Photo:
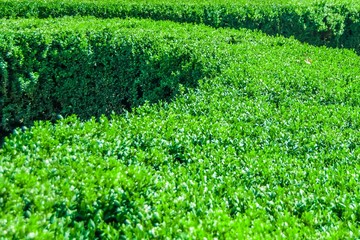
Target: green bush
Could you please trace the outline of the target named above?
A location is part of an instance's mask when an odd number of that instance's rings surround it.
[[[360,237],[359,145],[360,79],[359,56],[351,51],[304,45],[292,39],[269,37],[259,33],[244,30],[212,29],[204,26],[182,25],[157,22],[139,41],[143,43],[154,38],[151,29],[166,25],[165,34],[178,33],[179,37],[167,38],[168,44],[152,42],[151,50],[177,43],[191,33],[187,43],[196,56],[202,56],[203,67],[213,74],[199,81],[199,86],[184,93],[181,87],[174,101],[143,105],[123,114],[82,121],[74,116],[60,120],[54,125],[48,122],[36,122],[34,127],[23,130],[17,129],[5,142],[0,152],[0,230],[5,238],[114,239],[141,238],[206,239],[356,239]],[[140,26],[150,26],[148,21],[131,21],[121,23],[130,27],[125,34],[112,36],[138,36],[130,33],[132,28],[138,33]],[[19,26],[8,23],[6,36],[35,31],[11,30]],[[2,59],[2,69],[9,69]],[[83,36],[79,33],[66,36]],[[211,71],[220,65],[220,69]]]
[[[160,99],[169,100],[177,93],[179,84],[189,87],[195,87],[199,79],[215,75],[228,63],[224,54],[214,54],[218,49],[225,48],[227,44],[225,34],[211,36],[212,29],[198,27],[194,28],[190,36],[186,36],[190,27],[167,22],[159,23],[147,20],[97,20],[93,18],[70,19],[54,20],[21,20],[6,21],[0,25],[1,30],[0,37],[0,76],[1,94],[0,99],[1,129],[7,131],[22,125],[28,125],[35,120],[56,120],[58,115],[66,116],[75,113],[83,119],[88,119],[92,116],[108,115],[113,112],[120,113],[125,109],[141,105],[146,101],[155,102]]]
[[[71,16],[93,16],[101,18],[111,18],[115,17],[124,18],[130,17],[143,18],[150,18],[156,20],[168,20],[180,22],[202,23],[214,27],[221,27],[258,29],[268,34],[274,35],[293,36],[301,41],[316,45],[325,45],[331,47],[340,47],[351,48],[360,51],[360,3],[341,0],[336,1],[330,0],[319,1],[309,0],[302,1],[288,0],[260,0],[255,1],[243,0],[234,2],[226,0],[212,1],[165,1],[159,0],[145,1],[141,0],[133,1],[122,1],[108,0],[104,1],[70,0],[53,1],[27,0],[0,0],[0,17],[6,18],[29,17],[41,18]]]

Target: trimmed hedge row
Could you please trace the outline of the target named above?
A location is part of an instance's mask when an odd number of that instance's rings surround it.
[[[214,27],[244,28],[257,29],[272,35],[295,36],[298,40],[315,45],[324,45],[332,47],[338,47],[351,48],[360,51],[360,4],[346,1],[301,1],[261,1],[251,2],[246,0],[234,2],[225,0],[219,1],[199,1],[195,3],[191,1],[161,1],[157,0],[149,1],[117,1],[113,0],[101,1],[90,1],[82,0],[72,1],[64,0],[60,1],[0,0],[0,17],[8,18],[21,17],[32,17],[43,18],[81,15],[82,16],[95,16],[101,18],[126,17],[149,18],[156,20],[169,20],[179,22],[185,22],[202,23]]]
[[[183,26],[167,22],[141,21],[136,20],[126,21],[118,19],[108,20],[97,20],[93,18],[69,18],[54,20],[9,20],[0,24],[0,120],[0,130],[10,131],[16,127],[30,124],[35,120],[56,120],[59,115],[65,116],[76,113],[81,119],[88,119],[92,116],[109,115],[113,112],[118,113],[142,104],[146,101],[155,102],[160,99],[169,100],[178,92],[179,83],[186,87],[195,87],[199,79],[215,75],[227,64],[229,56],[225,49],[228,44],[227,36],[223,34],[212,35],[213,28],[192,27],[189,36],[189,26]],[[238,33],[238,37],[245,34]]]
[[[24,131],[17,129],[5,142],[0,152],[0,230],[5,238],[115,239],[136,238],[203,239],[282,239],[356,239],[360,237],[360,160],[360,132],[360,59],[354,52],[346,50],[319,48],[300,44],[292,39],[270,37],[244,30],[215,30],[202,26],[182,25],[158,22],[149,27],[149,21],[131,21],[127,33],[140,30],[134,26],[148,26],[149,34],[141,40],[153,39],[155,33],[166,34],[159,30],[150,30],[161,28],[171,36],[167,41],[184,43],[185,34],[194,36],[186,43],[190,46],[197,44],[201,52],[212,53],[209,68],[220,66],[218,73],[199,81],[199,86],[185,93],[181,87],[177,98],[168,103],[146,104],[127,113],[83,122],[75,117],[66,118],[53,125],[48,122],[36,122],[34,127]],[[225,63],[213,63],[216,59]]]

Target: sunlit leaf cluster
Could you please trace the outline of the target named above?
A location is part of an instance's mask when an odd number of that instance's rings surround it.
[[[303,44],[292,38],[272,37],[259,32],[242,29],[215,28],[195,24],[133,19],[97,19],[93,17],[71,17],[40,20],[40,16],[29,14],[38,18],[5,20],[0,23],[0,126],[5,130],[11,130],[18,126],[5,140],[0,149],[0,239],[307,239],[360,239],[360,59],[354,50],[334,49]],[[103,5],[94,4],[94,11],[103,6],[112,1],[105,1]],[[0,1],[7,4],[22,3],[26,1]]]

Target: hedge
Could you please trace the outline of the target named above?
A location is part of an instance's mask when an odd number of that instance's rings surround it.
[[[212,29],[204,26],[183,25],[157,22],[150,27],[150,21],[125,21],[113,20],[129,27],[124,35],[131,39],[140,34],[142,43],[157,38],[154,32],[170,35],[168,44],[153,42],[150,49],[163,49],[179,40],[182,46],[186,38],[188,46],[199,46],[192,56],[209,53],[212,58],[205,57],[210,68],[221,67],[200,80],[196,88],[190,88],[186,91],[180,86],[176,98],[169,102],[148,103],[123,114],[84,121],[74,116],[59,120],[56,124],[40,121],[31,128],[16,129],[0,150],[0,230],[5,238],[116,239],[138,238],[191,239],[282,239],[356,239],[360,237],[359,132],[360,80],[359,56],[352,51],[309,46],[292,39],[273,37],[245,30]],[[11,25],[5,34],[23,36],[35,29],[10,31],[18,26]],[[104,32],[97,21],[91,22],[97,32]],[[148,26],[143,31],[149,34],[138,33],[141,26]],[[51,35],[44,31],[41,35],[51,40]],[[66,25],[54,20],[56,24],[66,30]],[[57,33],[68,33],[59,27]]]
[[[270,1],[252,1],[244,0],[235,2],[226,0],[212,1],[173,1],[162,1],[158,0],[148,1],[121,1],[109,0],[105,1],[69,0],[54,1],[12,0],[0,0],[0,17],[6,18],[29,17],[41,18],[71,16],[94,16],[100,18],[112,18],[116,17],[125,18],[129,17],[144,18],[150,18],[156,20],[169,20],[179,22],[203,23],[213,27],[222,27],[258,29],[270,35],[282,35],[288,37],[293,36],[302,42],[306,42],[317,46],[324,45],[331,47],[351,48],[360,51],[360,6],[358,2],[351,2],[343,0],[333,1],[317,1],[309,0],[300,2],[287,0]]]
[[[10,131],[16,127],[30,124],[35,120],[56,120],[59,115],[64,116],[76,113],[80,118],[85,119],[103,114],[120,113],[124,110],[141,105],[146,101],[155,102],[160,99],[171,100],[178,91],[179,83],[186,87],[195,87],[198,80],[215,75],[227,64],[227,38],[225,34],[212,35],[213,30],[209,28],[195,27],[191,28],[191,35],[188,36],[189,27],[167,22],[142,21],[134,20],[129,21],[116,19],[108,20],[97,20],[93,18],[67,18],[63,19],[43,20],[34,19],[6,21],[0,24],[0,84],[1,88],[0,103],[0,130]],[[223,49],[222,53],[216,54],[217,49]]]

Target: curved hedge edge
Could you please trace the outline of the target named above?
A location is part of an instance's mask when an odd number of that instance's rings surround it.
[[[146,102],[155,102],[159,100],[170,101],[178,92],[179,84],[192,88],[197,86],[197,80],[216,75],[227,63],[230,57],[225,49],[228,44],[226,35],[222,33],[210,36],[214,30],[206,27],[183,25],[167,22],[160,23],[149,20],[103,20],[78,18],[76,19],[12,21],[10,28],[2,27],[0,47],[1,67],[0,78],[1,94],[0,98],[1,110],[1,131],[10,131],[19,126],[28,126],[35,120],[56,120],[59,115],[65,116],[76,113],[79,117],[86,119],[103,114],[120,113],[125,109],[129,110]],[[197,29],[190,36],[188,34],[191,29]]]
[[[4,209],[0,214],[7,221],[0,228],[8,229],[6,237],[23,238],[33,232],[44,238],[66,235],[78,239],[84,236],[105,236],[110,239],[118,239],[122,236],[144,238],[167,236],[172,239],[183,236],[190,239],[195,236],[213,238],[222,235],[235,240],[240,233],[246,238],[266,235],[268,239],[284,237],[295,239],[309,238],[326,234],[331,237],[359,236],[360,205],[358,201],[359,153],[355,146],[360,142],[358,131],[359,122],[358,114],[346,106],[326,106],[310,102],[295,102],[290,96],[281,102],[281,109],[267,99],[272,93],[245,97],[239,89],[230,87],[222,82],[222,77],[213,82],[208,82],[198,91],[194,91],[179,98],[173,103],[160,105],[145,105],[132,114],[82,122],[74,116],[60,121],[55,126],[44,122],[37,123],[36,127],[14,135],[0,155],[4,157],[3,173]],[[254,77],[248,86],[260,92],[265,89]],[[356,125],[343,127],[349,120]],[[197,228],[200,219],[203,225]],[[217,225],[221,216],[221,226]],[[179,235],[184,232],[189,235]]]
[[[169,20],[177,22],[203,23],[213,27],[221,27],[257,29],[271,35],[282,35],[286,37],[293,36],[300,41],[319,46],[324,45],[330,47],[350,48],[360,52],[360,7],[349,3],[318,1],[313,3],[295,4],[293,2],[272,4],[268,3],[264,4],[224,3],[220,2],[212,3],[167,3],[154,1],[149,3],[133,3],[106,1],[108,2],[66,1],[47,2],[37,1],[1,1],[0,6],[0,17],[35,17],[42,18],[80,15],[85,16],[92,15],[101,18],[111,18],[116,17],[125,18],[129,17],[148,18],[156,20]]]

